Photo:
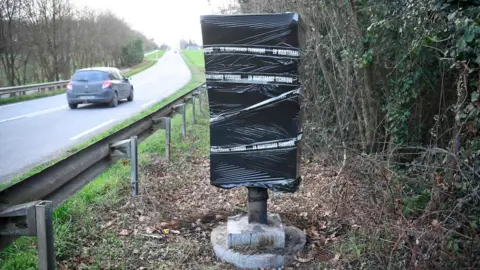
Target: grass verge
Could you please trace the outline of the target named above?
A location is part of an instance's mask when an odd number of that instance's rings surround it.
[[[150,53],[145,56],[145,59],[149,59],[152,60],[161,58],[166,51],[164,50],[157,50],[155,51]]]
[[[0,105],[4,105],[31,100],[41,98],[53,96],[65,93],[65,89],[61,89],[63,90],[58,90],[47,92],[42,93],[38,93],[27,95],[11,97],[4,98],[0,98]],[[153,66],[157,61],[157,60],[146,59],[141,63],[132,67],[129,71],[124,74],[126,77],[130,77],[143,71]],[[162,51],[158,51],[155,53],[159,56],[152,59],[160,58],[164,52]]]
[[[99,206],[105,211],[112,210],[128,196],[129,168],[128,161],[124,160],[115,164],[61,206],[54,211],[55,243],[56,257],[61,265],[66,260],[72,259],[78,263],[88,265],[93,265],[90,261],[82,261],[87,247],[79,248],[78,241],[97,239],[95,235],[96,230],[106,230],[98,226],[102,223],[102,215],[97,212]],[[34,237],[22,237],[0,254],[0,263],[1,269],[36,269],[37,257]],[[157,104],[148,110],[116,126],[110,130],[71,150],[76,151],[88,145],[129,124],[182,95],[203,82],[203,75],[200,71],[202,67],[196,67],[192,65],[199,56],[190,55],[185,57],[186,62],[192,70],[192,79],[189,84],[172,96]],[[147,166],[151,155],[157,156],[164,153],[164,131],[159,131],[139,145],[139,163],[141,168]],[[189,148],[180,138],[181,117],[172,118],[172,143],[174,148],[176,144],[181,145],[181,149],[187,152]],[[107,264],[114,268],[117,261],[116,256],[123,256],[115,250],[105,250],[105,252],[99,251],[97,255],[100,261],[105,261],[100,258],[111,258]],[[109,232],[103,236],[107,244],[115,245],[123,243],[117,237],[115,232]],[[58,160],[40,166],[15,180],[19,181],[59,161]],[[188,122],[188,132],[193,133],[194,127]],[[208,122],[205,116],[199,120],[204,125]],[[190,107],[186,113],[192,114]],[[206,132],[201,132],[205,137]],[[191,118],[187,118],[189,122]]]
[[[151,67],[155,64],[156,64],[157,60],[144,60],[143,62],[132,67],[131,68],[129,71],[124,73],[124,74],[126,77],[130,77],[143,71]]]
[[[200,50],[185,50],[181,52],[191,63],[194,67],[199,67],[203,72],[204,68],[204,59],[203,52]]]

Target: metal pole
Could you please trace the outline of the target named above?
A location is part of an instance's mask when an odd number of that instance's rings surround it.
[[[166,158],[169,163],[170,159],[171,137],[171,119],[170,117],[166,117],[164,118],[165,128],[165,137],[166,147],[165,145]]]
[[[198,91],[199,107],[199,113],[203,112],[202,111],[202,91]]]
[[[48,201],[43,201],[36,205],[35,206],[36,226],[36,230],[38,245],[38,265],[40,270],[55,270],[54,245],[53,223],[52,218],[52,203]]]
[[[195,98],[196,100],[195,96],[192,96],[192,119],[194,124],[196,123],[195,110]]]
[[[138,163],[137,142],[137,136],[133,136],[130,140],[130,151],[131,171],[131,175],[132,195],[134,197],[138,195]]]
[[[186,136],[186,106],[184,103],[182,106],[182,137],[185,138]]]
[[[248,222],[251,223],[267,224],[267,209],[268,191],[266,188],[248,187]]]

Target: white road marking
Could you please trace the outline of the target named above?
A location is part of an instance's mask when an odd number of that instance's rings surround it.
[[[0,123],[2,123],[19,119],[32,117],[49,113],[65,109],[69,106],[64,105],[66,106],[62,106],[49,109],[36,112],[28,114],[18,116],[6,119],[4,119],[0,120]]]
[[[79,134],[75,136],[70,138],[69,140],[76,140],[90,133],[99,129],[112,123],[116,121],[116,119],[112,119],[99,125],[93,128]]]
[[[156,102],[156,100],[152,100],[152,101],[146,103],[142,105],[141,104],[141,108],[144,108]]]

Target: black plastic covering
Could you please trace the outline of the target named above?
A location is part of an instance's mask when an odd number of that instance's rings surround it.
[[[207,85],[210,107],[211,169],[211,184],[223,188],[230,188],[243,186],[252,187],[264,187],[275,191],[296,192],[300,183],[299,169],[300,151],[299,144],[301,137],[301,113],[300,52],[303,46],[304,32],[303,24],[297,13],[278,14],[232,15],[210,15],[201,17]]]

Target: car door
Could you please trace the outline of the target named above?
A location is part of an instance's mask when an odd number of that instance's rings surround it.
[[[116,68],[115,72],[120,81],[118,82],[121,84],[122,94],[122,98],[126,98],[128,97],[130,93],[129,92],[129,86],[126,79],[121,72],[117,69]]]
[[[122,77],[124,86],[125,86],[125,91],[127,99],[131,94],[132,88],[132,87],[130,82],[126,76],[120,71],[119,72]]]
[[[114,79],[112,82],[114,84],[114,88],[117,92],[120,100],[121,99],[122,99],[124,95],[123,84],[123,82],[121,78],[114,68],[109,72]]]

